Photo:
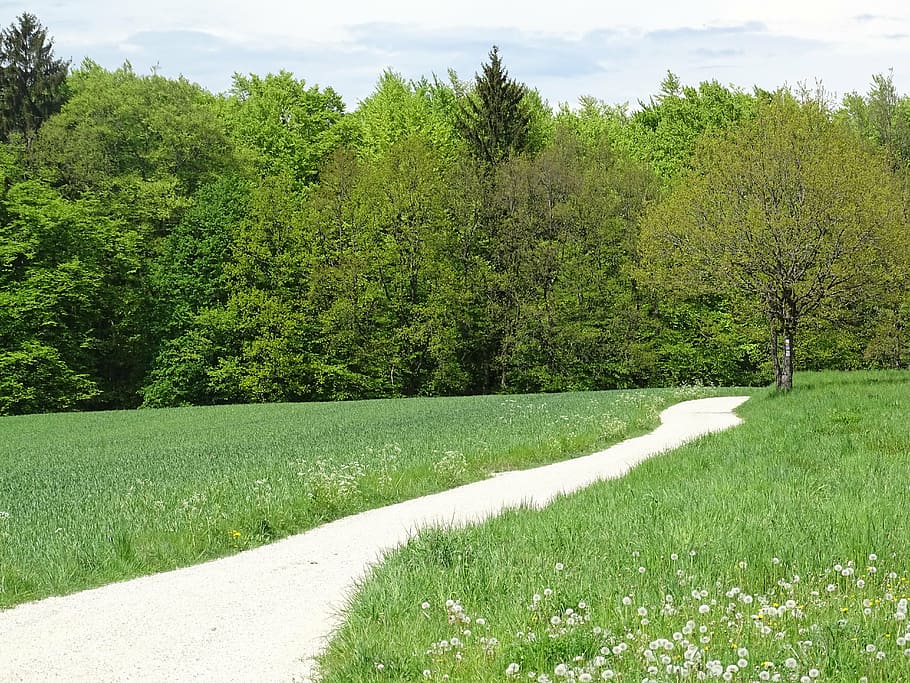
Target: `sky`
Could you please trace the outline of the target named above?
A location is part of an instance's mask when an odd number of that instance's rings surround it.
[[[444,2],[403,0],[255,0],[119,0],[35,0],[29,3],[0,0],[0,24],[7,26],[24,11],[35,13],[54,39],[55,54],[78,66],[86,56],[112,70],[128,60],[138,74],[156,72],[169,77],[183,76],[215,93],[230,89],[233,73],[265,75],[285,68],[310,85],[335,88],[351,109],[371,94],[381,73],[389,68],[410,79],[437,76],[445,80],[450,67],[465,81],[473,78],[495,43],[511,76],[536,89],[554,107],[564,102],[574,107],[581,96],[593,96],[612,104],[648,102],[669,69],[690,86],[710,79],[749,90],[820,82],[835,99],[850,91],[867,92],[873,75],[894,69],[894,83],[902,95],[910,86],[910,6],[898,1],[794,0],[700,0],[600,2],[577,0],[526,1],[466,0]]]

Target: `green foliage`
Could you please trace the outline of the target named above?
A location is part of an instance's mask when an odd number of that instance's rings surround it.
[[[95,383],[86,375],[76,373],[62,358],[56,349],[33,340],[23,342],[18,348],[0,350],[0,415],[9,415],[64,411],[76,408],[93,398],[99,393]]]
[[[18,17],[16,21],[0,33],[0,140],[6,142],[14,135],[20,135],[26,143],[30,143],[43,123],[60,109],[67,97],[66,81],[69,63],[53,57],[53,40],[47,36],[47,31],[33,14],[26,12]]]
[[[500,346],[497,361],[501,389],[522,391],[553,390],[557,387],[592,388],[636,386],[649,374],[642,332],[644,314],[634,300],[628,271],[630,247],[635,231],[634,220],[646,201],[655,196],[656,187],[648,170],[613,152],[603,139],[591,150],[568,128],[558,127],[552,144],[534,159],[520,157],[502,165],[497,180],[498,218],[493,225],[492,263],[497,276],[491,284],[491,317],[498,332]]]
[[[674,179],[688,166],[696,147],[696,142],[702,134],[722,130],[737,122],[746,120],[754,115],[756,99],[741,91],[725,87],[714,81],[701,83],[698,87],[682,86],[675,75],[670,72],[661,84],[662,92],[633,115],[621,138],[621,146],[638,158],[650,163],[660,177],[668,181]]]
[[[180,222],[168,235],[162,245],[154,266],[153,279],[160,305],[165,309],[159,317],[179,329],[188,318],[203,308],[226,303],[229,288],[226,257],[229,253],[240,225],[248,214],[250,189],[248,183],[234,176],[224,176],[198,189],[192,199],[192,205],[184,214]]]
[[[26,149],[10,143],[0,163],[6,176],[0,245],[3,351],[15,353],[30,340],[55,350],[69,371],[94,383],[96,407],[375,397],[626,387],[677,382],[754,382],[762,375],[755,309],[763,299],[738,295],[695,274],[693,258],[672,247],[638,250],[640,214],[675,186],[669,200],[651,211],[673,229],[673,211],[695,196],[724,145],[748,147],[745,157],[776,148],[757,131],[768,124],[773,94],[757,91],[754,96],[710,82],[687,88],[670,72],[655,97],[634,114],[590,97],[554,113],[537,91],[510,78],[495,47],[472,83],[424,78],[410,82],[389,69],[350,115],[334,89],[309,86],[286,71],[261,77],[236,75],[231,93],[216,97],[186,80],[136,75],[128,63],[112,72],[87,59],[67,80],[68,101],[33,134]],[[858,298],[846,292],[796,316],[806,321],[800,359],[804,367],[903,366],[910,346],[907,316],[910,240],[907,230],[882,230],[881,241],[864,243],[882,258],[871,272],[880,286]],[[859,134],[837,144],[862,156],[866,145],[884,147],[900,172],[908,100],[897,95],[889,77],[877,76],[868,97],[849,97],[836,117]],[[697,235],[707,218],[697,213],[683,216],[695,246],[713,243]],[[813,206],[847,207],[827,178],[832,194]],[[51,60],[50,44],[43,32],[35,45]],[[893,200],[884,185],[868,195]],[[635,281],[633,272],[648,265],[648,277]],[[748,199],[727,197],[749,213]],[[894,209],[883,221],[901,222]]]
[[[453,87],[435,79],[431,82],[425,79],[415,82],[408,82],[400,75],[388,69],[380,77],[373,93],[359,104],[356,110],[343,124],[352,130],[353,144],[361,155],[368,160],[377,160],[389,152],[392,147],[407,138],[419,138],[438,151],[442,158],[451,158],[455,154],[458,141],[455,129],[455,104],[456,92]]]
[[[907,171],[910,164],[910,99],[899,96],[893,83],[893,75],[891,71],[887,74],[877,74],[873,76],[873,82],[865,98],[855,92],[845,95],[840,114],[854,130],[870,141],[885,148],[891,156],[896,168]]]
[[[340,130],[337,126],[344,112],[344,104],[340,96],[331,88],[320,90],[318,86],[307,87],[305,81],[296,79],[290,72],[281,71],[277,74],[268,74],[265,78],[252,74],[247,76],[235,74],[230,96],[223,102],[224,118],[233,139],[242,147],[252,151],[255,166],[260,174],[280,176],[286,174],[304,184],[314,181],[322,164],[339,143]]]
[[[393,144],[381,160],[366,166],[340,156],[329,170],[323,190],[315,196],[310,219],[317,265],[311,284],[311,303],[319,321],[319,347],[330,365],[341,365],[360,378],[357,383],[377,394],[410,395],[435,391],[463,392],[463,370],[458,367],[458,326],[464,319],[458,308],[459,295],[449,260],[449,240],[446,210],[447,188],[444,177],[437,172],[442,163],[438,152],[417,136]]]
[[[706,139],[696,155],[692,169],[681,178],[668,198],[650,211],[643,223],[641,249],[645,280],[694,294],[737,290],[759,304],[771,327],[772,358],[779,387],[789,388],[796,329],[804,317],[822,309],[834,310],[883,291],[885,269],[896,241],[905,233],[900,192],[882,157],[860,145],[852,133],[833,121],[817,101],[798,102],[785,92],[759,107],[756,117],[738,127]]]
[[[70,194],[93,192],[116,200],[123,215],[143,217],[151,225],[166,224],[184,204],[184,198],[231,165],[231,148],[216,113],[214,97],[185,79],[170,80],[158,75],[137,76],[128,63],[114,71],[108,71],[87,59],[70,77],[71,98],[56,116],[44,126],[35,147],[38,163]]]
[[[467,142],[473,156],[482,163],[493,167],[528,148],[532,114],[525,101],[528,90],[527,86],[509,78],[508,73],[503,66],[498,47],[494,46],[489,55],[490,62],[482,65],[482,74],[476,74],[473,91],[461,99],[458,106],[456,123],[458,131]]]
[[[24,180],[7,157],[4,167],[5,182],[0,201],[0,347],[9,374],[1,410],[17,411],[71,408],[98,394],[104,380],[98,352],[104,337],[111,304],[109,294],[112,279],[121,275],[124,255],[114,240],[117,231],[111,222],[98,217],[97,205],[89,201],[68,201],[46,185],[34,180]],[[65,396],[67,388],[72,389],[71,396]]]

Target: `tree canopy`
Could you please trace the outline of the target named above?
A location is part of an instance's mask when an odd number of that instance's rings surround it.
[[[59,110],[67,96],[66,82],[68,63],[53,56],[53,40],[47,36],[47,31],[34,15],[26,12],[20,15],[15,22],[0,33],[0,139],[7,142],[12,134],[19,134],[27,142],[31,141],[44,121]]]
[[[503,64],[498,48],[494,46],[489,55],[489,62],[482,65],[482,73],[476,75],[473,92],[461,98],[457,112],[457,129],[467,142],[474,157],[486,164],[493,166],[525,150],[528,145],[531,122],[531,114],[525,102],[528,87],[510,78]]]
[[[49,35],[30,14],[3,33],[7,77],[19,77],[43,59],[45,80],[24,79],[25,95],[5,86],[8,125],[0,140],[0,413],[239,402],[325,400],[404,396],[602,389],[690,383],[763,384],[773,369],[782,387],[794,368],[905,367],[910,357],[910,265],[907,136],[910,100],[898,94],[890,75],[876,75],[867,94],[847,96],[841,105],[707,82],[689,86],[669,72],[651,99],[630,109],[591,95],[553,110],[535,89],[510,77],[497,47],[472,81],[431,75],[411,80],[389,69],[380,74],[370,95],[349,108],[331,85],[318,86],[290,72],[235,75],[230,91],[216,95],[185,79],[137,73],[128,62],[112,70],[88,59],[73,70],[53,57]]]
[[[760,103],[755,118],[704,141],[693,160],[691,171],[685,173],[666,200],[652,208],[642,223],[641,248],[645,272],[677,287],[711,291],[728,286],[756,299],[768,320],[776,385],[783,389],[791,389],[796,333],[802,319],[824,307],[850,306],[882,289],[889,256],[902,230],[902,198],[882,155],[866,148],[847,128],[833,121],[817,100],[800,102],[785,90],[768,103]]]

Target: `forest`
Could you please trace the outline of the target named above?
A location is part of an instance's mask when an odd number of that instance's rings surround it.
[[[616,106],[594,96],[552,107],[532,86],[512,79],[498,48],[478,57],[478,72],[465,81],[455,72],[411,81],[389,69],[379,75],[372,95],[350,107],[332,87],[313,85],[293,73],[235,74],[229,92],[214,94],[187,80],[135,73],[129,63],[111,71],[88,59],[75,66],[54,57],[52,38],[36,17],[25,13],[2,32],[0,56],[0,415],[71,410],[624,388],[689,384],[766,384],[774,379],[785,390],[795,369],[907,367],[910,360],[910,245],[907,231],[910,98],[897,93],[890,73],[872,75],[867,91],[834,99],[820,86],[746,91],[712,81],[686,86],[670,71],[647,102]]]

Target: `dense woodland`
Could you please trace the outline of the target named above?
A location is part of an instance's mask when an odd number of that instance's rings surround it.
[[[649,101],[630,109],[590,97],[552,109],[531,86],[513,80],[495,47],[472,79],[430,77],[414,82],[386,70],[368,98],[348,108],[339,93],[288,73],[235,75],[231,91],[216,95],[188,81],[135,73],[128,63],[111,72],[88,59],[76,67],[54,58],[52,38],[34,16],[22,15],[2,33],[0,64],[0,414],[145,406],[620,388],[689,383],[764,384],[780,374],[781,343],[797,368],[906,367],[910,358],[910,299],[907,284],[907,172],[910,161],[910,98],[896,94],[890,74],[873,76],[867,92],[830,102],[822,89],[744,92],[712,81],[685,87],[670,71]],[[776,227],[794,239],[784,251]],[[772,222],[768,206],[787,215]]]

